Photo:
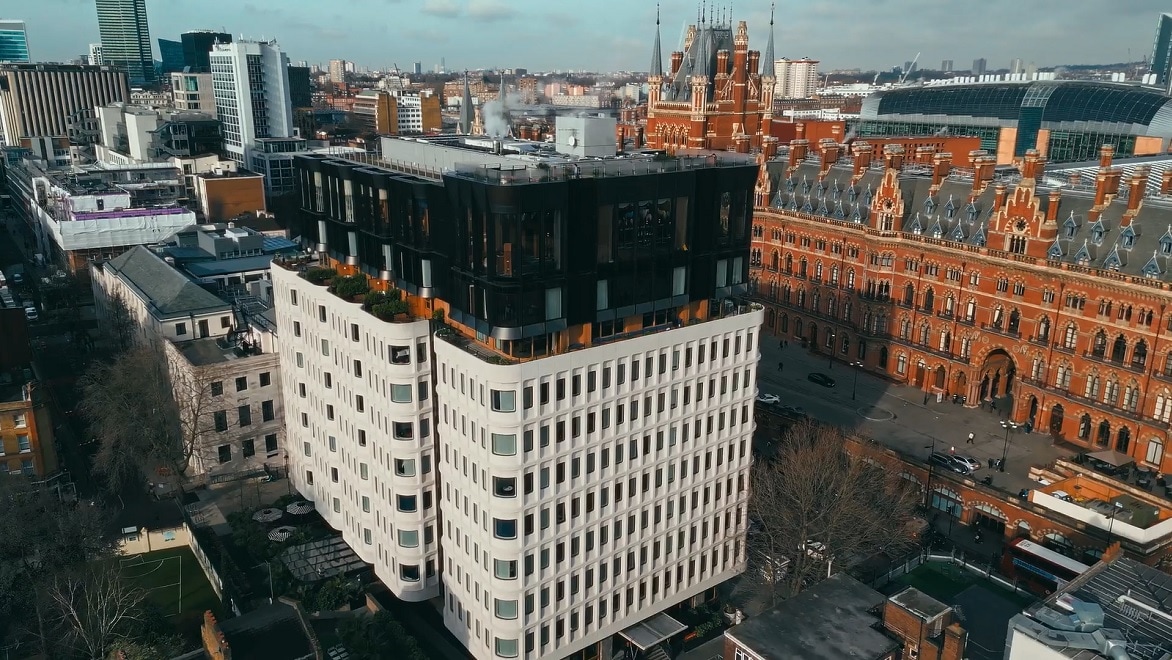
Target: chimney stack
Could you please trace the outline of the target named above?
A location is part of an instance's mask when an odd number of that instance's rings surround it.
[[[759,51],[749,51],[748,56],[748,71],[754,72],[759,70],[760,55]]]
[[[1112,166],[1113,156],[1115,152],[1115,147],[1112,145],[1106,144],[1101,146],[1100,151],[1100,168],[1108,168]]]
[[[994,176],[996,161],[992,156],[985,155],[975,157],[974,165],[973,193],[977,194],[984,189],[988,182],[992,180]]]
[[[857,141],[852,144],[852,150],[854,155],[854,159],[852,176],[857,178],[862,176],[871,165],[873,153],[873,147],[870,143],[863,141]]]
[[[1165,195],[1172,194],[1172,169],[1167,169],[1162,172],[1159,190],[1161,195]]]
[[[805,122],[797,122],[795,126],[795,138],[805,140],[806,127]]]
[[[1057,189],[1053,189],[1049,191],[1048,204],[1046,214],[1046,223],[1056,223],[1061,197],[1061,192]]]
[[[643,147],[644,135],[644,128],[640,126],[636,128],[634,139],[634,143],[633,145],[634,149],[640,149]]]
[[[889,169],[902,170],[905,155],[905,151],[903,145],[893,144],[888,144],[884,146],[883,153],[885,168]]]
[[[940,186],[945,178],[949,175],[951,167],[951,153],[945,152],[938,152],[933,154],[932,159],[933,172],[932,173],[932,186],[936,187]]]
[[[1005,202],[1007,189],[1003,182],[998,182],[995,186],[995,193],[993,205],[994,211],[1000,211],[1003,207]],[[977,179],[974,179],[974,187],[978,186]]]
[[[775,137],[766,135],[762,138],[762,142],[761,146],[762,152],[767,160],[776,157],[778,149],[778,139]]]
[[[717,61],[716,68],[716,75],[719,79],[720,76],[727,76],[729,69],[728,63],[729,57],[729,51],[725,50],[719,50],[716,54]]]
[[[933,157],[936,151],[936,147],[932,145],[925,145],[916,147],[914,155],[914,162],[918,164],[927,165],[933,163]]]
[[[819,149],[822,160],[823,169],[824,171],[837,162],[840,154],[840,146],[833,138],[824,138],[819,141]]]
[[[957,623],[953,623],[945,629],[944,634],[943,647],[939,656],[939,660],[964,660],[967,643],[967,632]]]
[[[683,52],[673,52],[671,55],[671,76],[674,77],[678,72],[682,64],[683,56]]]
[[[1045,159],[1041,157],[1036,149],[1031,149],[1026,151],[1021,168],[1021,172],[1023,179],[1028,179],[1036,181],[1042,174],[1044,170]]]
[[[1130,178],[1129,185],[1127,207],[1127,211],[1133,212],[1137,210],[1145,194],[1149,176],[1149,171],[1147,166],[1138,166]]]
[[[1113,195],[1117,193],[1121,177],[1121,170],[1111,167],[1101,167],[1096,178],[1096,186],[1094,202],[1095,207],[1105,204],[1108,195]]]
[[[790,169],[796,167],[806,158],[809,144],[807,140],[803,139],[796,139],[790,141],[789,164]]]

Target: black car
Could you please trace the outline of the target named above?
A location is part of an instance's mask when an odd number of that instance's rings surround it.
[[[968,466],[957,460],[951,455],[939,452],[935,452],[930,455],[929,461],[934,464],[962,475],[968,475],[972,473]]]
[[[817,372],[808,373],[808,380],[824,387],[831,388],[835,387],[836,383],[834,379],[825,374]]]

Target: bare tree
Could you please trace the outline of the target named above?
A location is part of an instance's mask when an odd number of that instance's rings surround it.
[[[137,329],[136,324],[121,293],[115,291],[105,297],[105,307],[104,329],[111,342],[115,354],[120,354],[130,349],[135,343]]]
[[[105,478],[109,487],[116,490],[163,467],[182,480],[194,463],[205,464],[211,459],[207,452],[214,451],[210,436],[217,432],[214,383],[224,378],[222,370],[214,366],[198,367],[189,363],[178,350],[163,339],[139,345],[108,362],[97,364],[81,378],[82,407],[100,444],[94,466]]]
[[[134,629],[143,617],[142,606],[146,592],[127,583],[118,572],[117,564],[111,560],[89,564],[73,574],[58,575],[47,591],[56,619],[61,623],[66,643],[92,659],[97,660],[107,657],[114,644]]]
[[[910,543],[909,522],[919,497],[895,471],[850,451],[847,434],[838,428],[807,422],[793,426],[782,437],[776,459],[755,462],[751,479],[749,550],[750,574],[773,602],[779,597],[798,593],[805,585],[827,576],[831,571],[884,550],[893,550]],[[789,560],[783,576],[779,569]]]

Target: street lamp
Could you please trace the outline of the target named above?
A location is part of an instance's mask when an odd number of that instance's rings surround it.
[[[935,453],[936,438],[932,437],[930,445],[924,446],[925,449],[929,449],[931,452],[928,463],[929,463],[929,469],[927,481],[925,488],[926,492],[925,503],[925,507],[930,514],[931,504],[931,497],[932,493],[931,489],[931,485],[934,469],[934,463],[932,460],[931,454]]]
[[[1019,428],[1020,425],[1014,422],[1002,419],[1000,423],[1005,430],[1005,438],[1003,448],[1003,454],[999,468],[1001,472],[1005,472],[1005,464],[1007,457],[1008,440],[1010,431]]]
[[[1113,502],[1114,508],[1110,516],[1110,521],[1107,533],[1106,547],[1110,546],[1113,528],[1113,524],[1118,514],[1123,508],[1122,502]]]
[[[947,507],[947,511],[949,518],[949,523],[948,536],[951,542],[951,535],[953,528],[953,522],[955,517],[953,514],[955,507],[954,503],[949,503]]]
[[[858,376],[860,368],[864,366],[864,363],[861,361],[852,361],[849,366],[855,368],[852,389],[852,400],[856,399]]]
[[[836,334],[832,329],[829,333],[828,360],[828,370],[833,368]]]

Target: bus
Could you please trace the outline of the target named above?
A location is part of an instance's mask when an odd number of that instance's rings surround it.
[[[1025,538],[1019,538],[1009,543],[1002,558],[1001,565],[1002,573],[1011,578],[1036,595],[1045,596],[1052,593],[1090,568],[1086,565]]]

